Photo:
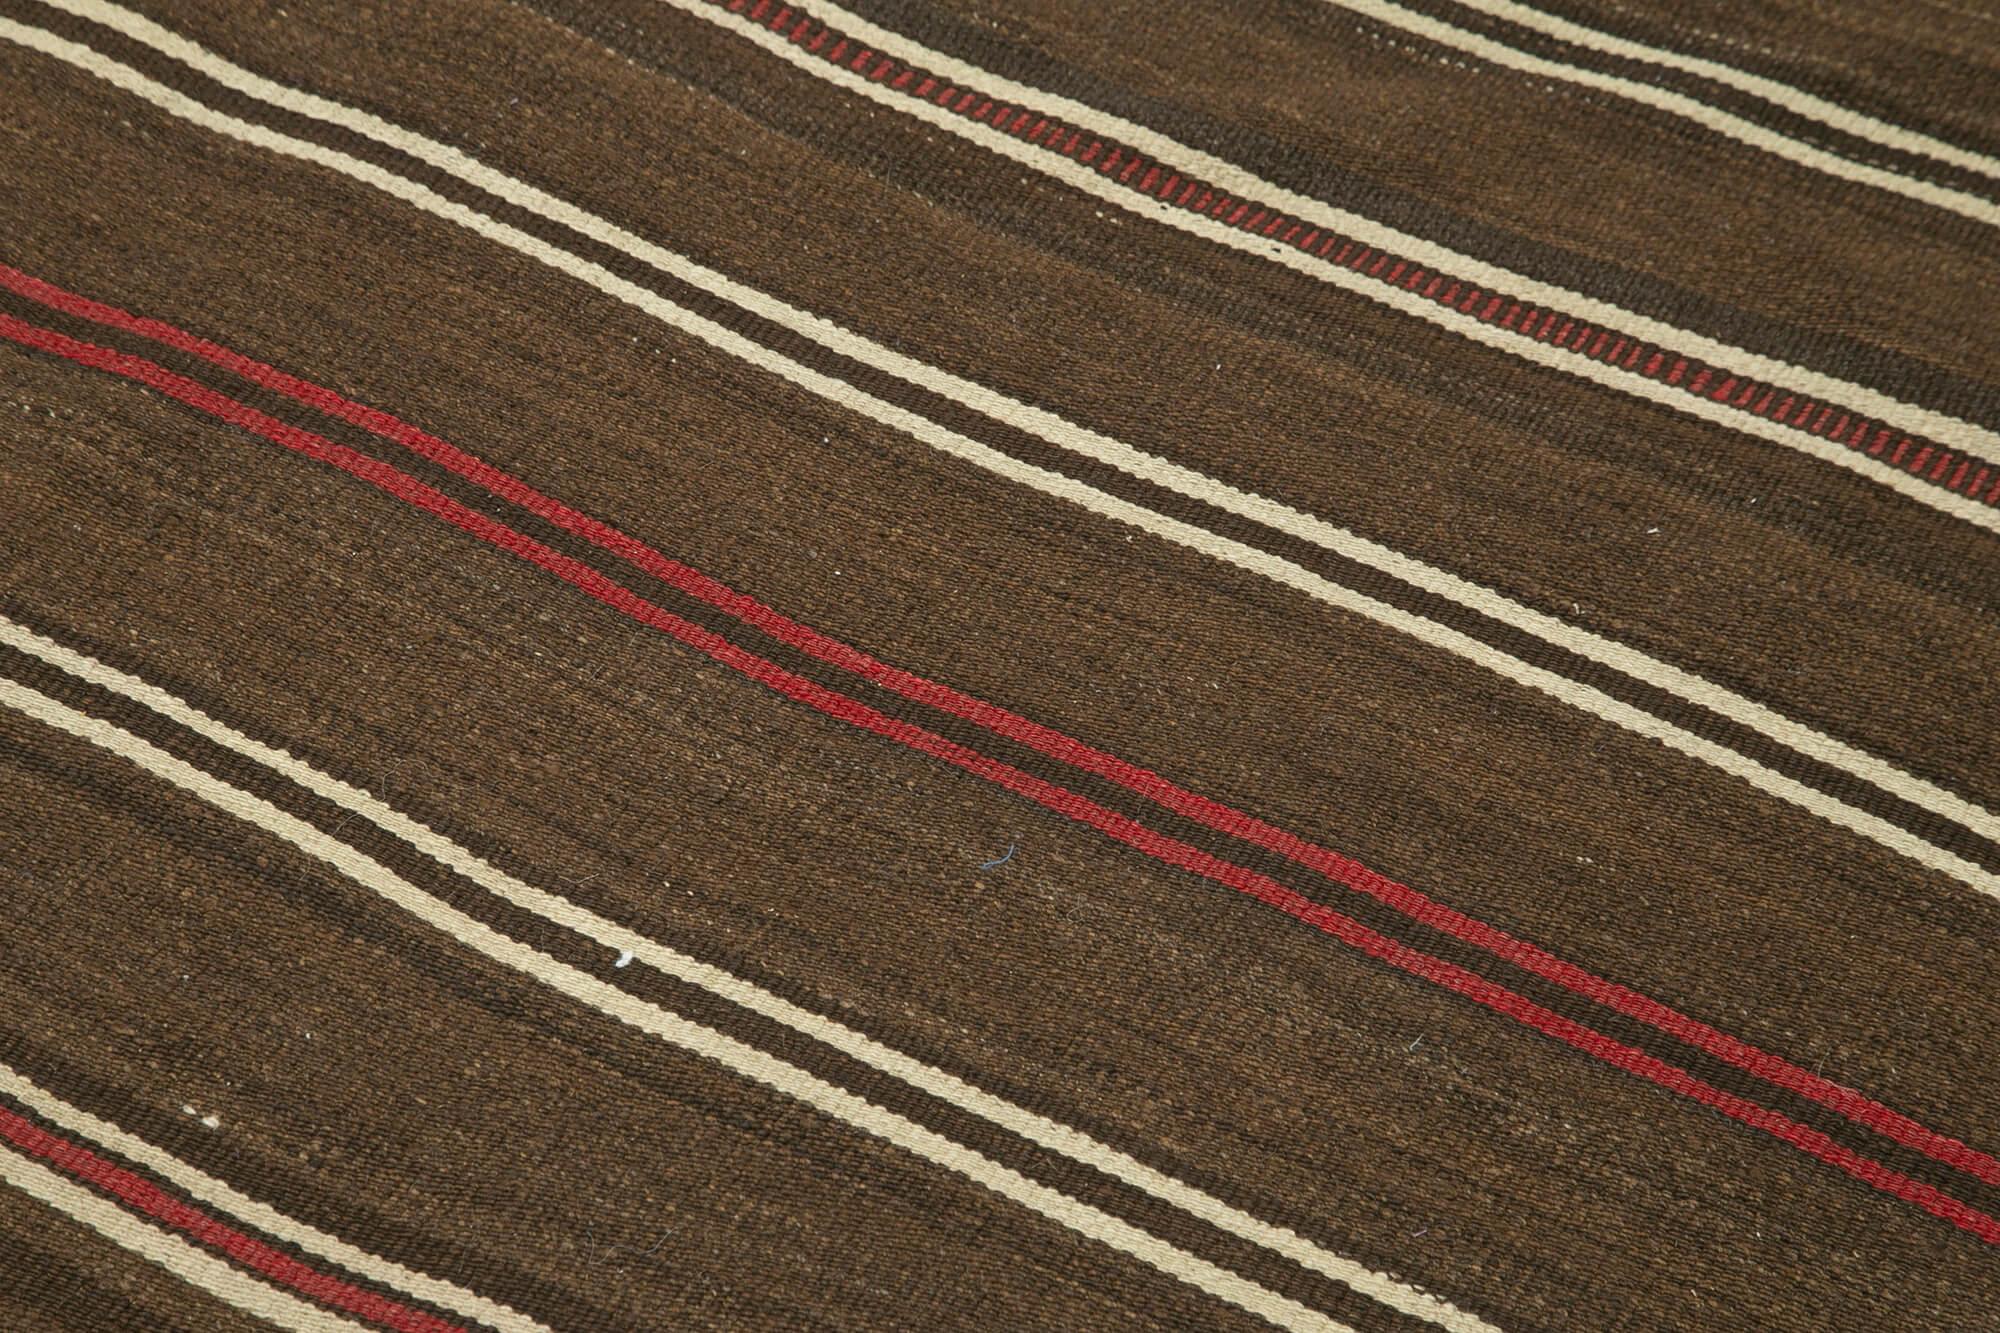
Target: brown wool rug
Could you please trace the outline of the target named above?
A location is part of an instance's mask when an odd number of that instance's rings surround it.
[[[864,1330],[2000,1330],[2000,0],[1019,0],[130,0],[0,0],[0,1330]]]

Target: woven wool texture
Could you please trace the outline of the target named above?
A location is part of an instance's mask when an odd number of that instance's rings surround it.
[[[2000,8],[1990,0],[1242,0],[806,0],[0,0],[0,1330],[1257,1330],[2000,1330]]]

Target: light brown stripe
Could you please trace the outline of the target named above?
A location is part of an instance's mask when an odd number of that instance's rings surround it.
[[[1795,114],[1821,122],[1831,128],[1899,151],[1925,156],[2000,180],[2000,160],[1834,103],[1797,88],[1714,61],[1611,35],[1510,0],[1453,0],[1458,5],[1585,48],[1688,73],[1749,93]],[[1327,0],[1331,3],[1429,35],[1478,54],[1479,49],[1458,39],[1474,35],[1452,27],[1453,38],[1435,34],[1408,21],[1425,17],[1383,0]],[[1662,92],[1631,80],[1615,79],[1589,83],[1667,109],[1679,109],[1644,95]],[[1534,72],[1570,79],[1575,75],[1566,66],[1541,69],[1556,62],[1538,61]],[[1767,146],[1741,134],[1732,135],[1762,147]]]
[[[2000,205],[1982,197],[1848,159],[1787,136],[1676,91],[1536,56],[1384,0],[1325,0],[1340,7],[1513,70],[1538,77],[1559,79],[1666,111],[1745,144],[1844,181],[1869,185],[1947,210],[1988,226],[2000,226]],[[1516,4],[1477,0],[1458,0],[1466,6],[1593,49],[1679,69],[1725,83],[1832,127],[1902,151],[1918,153],[1999,178],[2000,163],[1920,134],[1890,126],[1793,89],[1704,60],[1697,60],[1609,37]]]

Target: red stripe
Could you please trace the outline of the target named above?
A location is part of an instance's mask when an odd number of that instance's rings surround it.
[[[1723,1091],[1666,1062],[1552,1011],[1482,976],[1396,941],[1263,875],[1169,837],[1068,790],[815,683],[648,601],[589,567],[475,511],[388,465],[323,437],[288,425],[156,364],[0,314],[0,336],[138,382],[233,425],[342,470],[568,582],[590,596],[642,624],[656,628],[761,684],[836,719],[943,760],[1171,865],[1247,894],[1385,963],[1450,990],[1606,1062],[1766,1133],[1994,1244],[2000,1244],[2000,1220],[1839,1144],[1823,1133],[1748,1100]]]
[[[539,492],[522,480],[406,422],[163,322],[134,316],[0,264],[0,286],[72,315],[128,331],[209,361],[236,375],[397,443],[782,642],[915,701],[942,710],[1140,794],[1175,813],[1284,857],[1556,984],[1635,1019],[1987,1183],[2000,1185],[2000,1160],[1934,1130],[1862,1094],[1692,1018],[1655,999],[1579,967],[1350,859],[1220,802],[1182,788],[1156,773],[978,698],[880,661],[856,647],[828,637],[607,525]]]
[[[147,1180],[73,1142],[55,1135],[0,1105],[0,1136],[125,1204],[236,1260],[239,1264],[319,1302],[405,1333],[463,1333],[461,1327],[325,1274],[179,1200]]]

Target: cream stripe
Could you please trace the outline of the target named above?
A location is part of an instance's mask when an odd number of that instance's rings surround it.
[[[1462,254],[1262,180],[1246,170],[1104,111],[1009,80],[879,27],[832,4],[815,0],[810,11],[874,47],[1001,100],[1009,100],[1091,127],[1212,186],[1290,213],[1315,226],[1341,231],[1434,271],[1636,337],[1883,421],[1987,460],[2000,460],[2000,432],[1896,399],[1882,392],[1737,348]],[[1994,511],[1870,462],[1864,465],[1839,445],[1490,325],[1409,292],[1140,194],[1083,165],[890,88],[804,52],[761,25],[745,24],[699,0],[660,0],[739,36],[815,76],[984,147],[1127,210],[1266,258],[1501,350],[1831,461],[1990,529],[2000,531]]]
[[[236,1309],[281,1327],[304,1333],[367,1333],[366,1327],[321,1309],[242,1272],[177,1235],[161,1229],[6,1145],[0,1145],[0,1179]]]
[[[548,1333],[547,1327],[507,1307],[454,1284],[438,1280],[362,1250],[273,1209],[124,1130],[54,1096],[11,1068],[0,1062],[0,1092],[27,1106],[45,1119],[149,1169],[202,1202],[298,1248],[379,1283],[507,1333]]]
[[[965,461],[1091,511],[1272,579],[1331,606],[1361,614],[1693,757],[1998,899],[2000,877],[1871,813],[1867,813],[1597,690],[1514,658],[1468,635],[1355,592],[1277,556],[1120,499],[1060,473],[1028,464],[787,358],[586,260],[372,164],[213,110],[95,51],[41,30],[0,18],[0,35],[78,66],[178,116],[245,142],[330,168],[553,267],[728,353]],[[304,95],[292,94],[282,106],[304,102]]]
[[[498,932],[404,880],[365,855],[257,797],[232,786],[108,722],[92,718],[27,687],[0,678],[0,702],[120,756],[233,815],[288,842],[461,943],[619,1021],[721,1065],[918,1156],[956,1172],[988,1190],[1282,1328],[1327,1333],[1353,1333],[1345,1325],[1170,1244],[1088,1204],[1039,1183],[960,1144],[752,1046],[667,1011]]]
[[[1384,0],[1325,0],[1337,6],[1465,52],[1484,61],[1541,78],[1552,78],[1601,91],[1678,115],[1730,139],[1843,180],[1869,185],[1947,210],[1988,225],[2000,225],[2000,205],[1979,196],[1859,162],[1784,135],[1676,91],[1539,57]],[[1468,6],[1493,12],[1502,7]]]
[[[373,796],[228,726],[166,691],[0,617],[0,641],[86,682],[131,699],[212,742],[241,755],[375,825],[506,902],[740,1006],[793,1029],[932,1096],[978,1116],[1045,1149],[1091,1167],[1409,1316],[1433,1323],[1449,1333],[1499,1333],[1493,1326],[1428,1294],[1327,1251],[1289,1229],[1267,1223],[1065,1125],[1018,1106],[723,970],[630,930],[561,897],[525,883]]]
[[[2000,179],[2000,160],[1847,108],[1793,87],[1710,60],[1619,38],[1508,0],[1455,0],[1461,7],[1478,11],[1578,46],[1687,72],[1746,92],[1829,127],[1890,148],[1932,158],[1954,166]]]

